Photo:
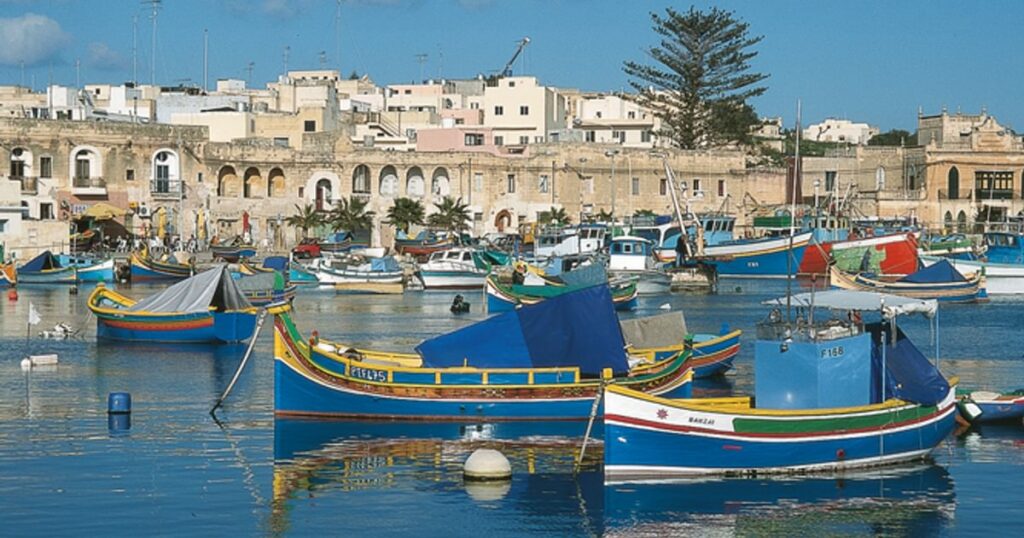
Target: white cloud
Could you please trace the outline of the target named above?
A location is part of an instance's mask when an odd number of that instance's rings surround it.
[[[106,43],[98,42],[93,42],[88,45],[86,52],[86,57],[85,62],[87,66],[100,70],[123,70],[127,68],[128,62],[125,56],[119,52],[109,47]]]
[[[70,43],[72,37],[65,32],[56,21],[45,16],[32,13],[28,13],[19,17],[7,18],[0,18],[0,65],[16,66],[23,62],[27,66],[37,65],[57,57],[64,47]]]

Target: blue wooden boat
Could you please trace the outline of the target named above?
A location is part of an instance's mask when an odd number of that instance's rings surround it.
[[[238,262],[241,259],[251,258],[256,256],[256,248],[254,245],[240,244],[231,244],[229,245],[212,245],[210,248],[214,260],[219,259],[232,263]]]
[[[750,240],[741,240],[729,241],[705,247],[703,255],[698,259],[715,266],[719,277],[784,277],[797,274],[805,250],[810,242],[812,235],[811,231],[794,235],[792,239],[788,236],[781,236]]]
[[[287,283],[299,286],[315,286],[319,284],[316,275],[298,263],[291,261],[286,256],[270,256],[265,258],[260,266],[253,265],[249,260],[244,260],[239,263],[239,272],[244,275],[253,275],[261,273],[268,273],[274,271],[278,271],[287,276]]]
[[[179,280],[191,277],[195,272],[195,267],[191,264],[182,264],[172,256],[162,260],[152,258],[147,251],[132,253],[129,260],[131,280],[135,282],[158,280]]]
[[[730,330],[729,324],[723,324],[719,334],[689,333],[682,312],[677,311],[653,316],[621,320],[620,323],[630,356],[635,358],[639,357],[649,362],[656,362],[685,351],[688,355],[686,367],[693,370],[695,378],[706,378],[723,374],[730,369],[740,347],[741,330]]]
[[[305,341],[286,312],[275,317],[275,414],[430,420],[586,420],[590,414],[593,402],[606,382],[616,382],[643,392],[666,394],[676,391],[687,395],[692,374],[684,368],[685,353],[659,362],[631,368],[624,351],[624,344],[607,286],[587,288],[495,316],[450,333],[424,341],[416,349],[417,354],[397,354],[353,349],[316,338]]]
[[[124,296],[104,286],[97,286],[86,303],[97,319],[97,338],[102,339],[143,342],[169,342],[214,343],[243,341],[251,337],[255,328],[257,310],[237,287],[226,266],[220,265],[181,282],[177,283],[158,293],[139,301]]]
[[[113,281],[113,260],[96,260],[66,257],[67,263],[62,263],[60,257],[49,252],[45,251],[19,268],[17,278],[19,284],[74,284],[80,282],[108,282]]]
[[[613,384],[606,389],[605,414],[605,477],[662,477],[670,475],[736,475],[843,470],[922,459],[954,430],[956,418],[955,382],[949,383],[894,324],[899,313],[919,312],[934,316],[936,302],[863,292],[836,290],[790,297],[799,309],[824,308],[849,312],[882,311],[882,321],[864,325],[856,315],[830,319],[814,318],[799,323],[788,321],[776,309],[760,327],[755,352],[755,408],[749,398],[701,399],[671,399],[642,394]]]
[[[263,272],[253,275],[242,275],[235,280],[238,288],[253,306],[264,306],[275,303],[284,303],[292,301],[296,294],[297,286],[288,283],[280,272],[273,270],[269,272]]]
[[[971,423],[1012,422],[1020,423],[1024,417],[1024,388],[1015,391],[1004,393],[999,393],[987,391],[979,391],[965,392],[959,395],[961,412]],[[970,408],[972,403],[977,409]]]
[[[885,279],[862,273],[854,274],[847,273],[834,266],[830,267],[830,283],[833,288],[878,292],[920,299],[933,299],[943,302],[977,302],[987,300],[988,296],[985,287],[985,276],[981,270],[966,277],[957,270],[949,260],[942,259],[931,265],[924,267],[906,277]]]
[[[540,275],[538,270],[530,270],[521,266],[517,270],[526,275],[523,284],[514,284],[508,274],[493,272],[485,278],[485,290],[488,312],[492,313],[509,311],[520,305],[538,303],[548,298],[591,286],[608,283],[611,288],[612,300],[616,310],[623,311],[635,310],[638,303],[639,289],[635,279],[628,279],[609,282],[608,275],[603,265],[594,263],[554,276]]]

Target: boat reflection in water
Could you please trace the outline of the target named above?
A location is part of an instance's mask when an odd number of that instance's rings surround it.
[[[651,535],[676,535],[714,528],[727,529],[738,535],[761,535],[768,534],[789,536],[830,534],[936,536],[952,525],[956,506],[953,480],[945,468],[930,463],[906,467],[897,467],[828,476],[804,476],[760,478],[729,478],[609,483],[605,487],[605,526],[607,531]]]
[[[275,419],[273,498],[267,527],[274,532],[344,534],[346,530],[362,533],[375,528],[387,534],[464,534],[468,528],[477,536],[670,535],[721,530],[738,534],[863,534],[936,535],[952,526],[956,505],[952,478],[943,467],[926,464],[828,476],[603,483],[601,442],[591,444],[579,475],[572,472],[582,433],[573,422],[472,424]],[[462,481],[462,463],[475,449],[497,448],[510,459],[513,471],[512,481],[474,484]],[[418,508],[395,519],[398,498]],[[328,523],[306,514],[333,510],[340,515]],[[570,523],[567,512],[580,515]]]

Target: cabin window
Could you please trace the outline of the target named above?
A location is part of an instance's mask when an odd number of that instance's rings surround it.
[[[462,255],[462,260],[465,261],[472,261],[472,257],[471,253],[465,251]]]
[[[626,254],[629,254],[633,252],[633,245],[628,243],[622,245],[622,252]]]

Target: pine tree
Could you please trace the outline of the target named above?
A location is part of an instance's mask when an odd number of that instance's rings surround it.
[[[706,12],[691,7],[685,14],[668,7],[664,16],[652,12],[653,29],[661,38],[660,44],[646,51],[657,64],[653,65],[630,61],[625,62],[624,71],[634,79],[629,83],[638,93],[635,100],[662,120],[661,128],[657,134],[682,149],[695,149],[750,141],[750,127],[758,122],[756,113],[747,103],[748,99],[761,95],[767,88],[758,84],[769,75],[751,72],[749,62],[758,53],[750,49],[763,38],[748,36],[749,25],[737,18],[733,12],[712,8]]]

